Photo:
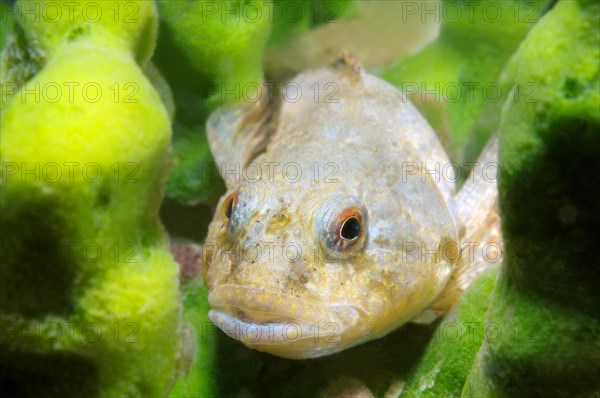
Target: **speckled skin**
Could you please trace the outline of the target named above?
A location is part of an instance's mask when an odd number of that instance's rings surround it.
[[[396,88],[380,79],[365,73],[353,60],[346,58],[337,66],[299,75],[292,84],[301,87],[302,97],[296,102],[283,100],[265,151],[253,158],[245,145],[260,146],[260,142],[270,131],[258,115],[260,106],[217,111],[208,121],[208,138],[218,163],[224,162],[226,170],[235,170],[235,162],[241,162],[238,182],[232,173],[220,172],[226,177],[228,192],[221,200],[211,224],[205,246],[206,262],[204,272],[211,308],[210,317],[223,331],[252,348],[289,358],[311,358],[331,354],[384,335],[423,312],[442,292],[456,266],[456,257],[440,247],[459,247],[459,229],[451,211],[454,187],[452,174],[435,181],[431,174],[414,171],[415,166],[447,165],[449,161],[435,133],[416,109]],[[333,250],[322,241],[337,214],[349,206],[362,207],[365,212],[362,241],[344,250]],[[229,196],[238,193],[230,220],[221,209]],[[243,120],[258,120],[256,129],[241,136]],[[315,83],[319,84],[319,99],[315,101]],[[233,157],[236,150],[247,154]],[[257,177],[258,166],[263,170]]]

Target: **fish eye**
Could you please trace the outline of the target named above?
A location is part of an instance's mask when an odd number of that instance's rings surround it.
[[[367,221],[367,212],[365,207],[355,198],[341,198],[328,203],[321,207],[316,215],[315,225],[317,236],[326,254],[331,258],[346,258],[356,254],[364,245],[367,229],[366,225]]]
[[[362,225],[364,218],[364,213],[361,207],[353,206],[344,209],[333,218],[329,227],[330,243],[341,250],[347,249],[359,241],[363,230]]]
[[[351,241],[356,239],[360,236],[361,230],[361,226],[360,221],[355,217],[353,216],[348,218],[343,222],[340,233],[340,238]]]
[[[228,221],[232,218],[237,202],[237,193],[233,193],[228,196],[223,203],[222,208],[222,214],[226,221]]]

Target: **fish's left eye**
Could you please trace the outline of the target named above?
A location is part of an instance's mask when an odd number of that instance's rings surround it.
[[[358,207],[351,207],[343,210],[332,221],[330,228],[334,233],[334,236],[329,238],[334,238],[332,243],[341,248],[345,248],[356,243],[362,235],[364,218],[363,211]]]
[[[340,238],[350,241],[356,240],[360,236],[362,228],[361,229],[361,224],[357,217],[351,216],[344,221],[341,228],[340,233]]]
[[[366,225],[367,221],[367,213],[365,208],[357,200],[348,199],[344,200],[338,200],[327,204],[321,208],[317,215],[317,219],[315,224],[317,235],[326,254],[332,258],[347,258],[357,253],[363,246],[365,241],[367,229]]]

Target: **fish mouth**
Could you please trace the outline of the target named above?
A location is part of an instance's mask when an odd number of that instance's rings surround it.
[[[323,355],[331,352],[331,348],[339,344],[346,329],[358,323],[359,313],[351,305],[326,305],[286,294],[257,287],[230,285],[222,285],[217,287],[210,293],[208,298],[210,306],[209,317],[213,323],[229,336],[252,348],[291,358],[301,358],[304,352],[313,352],[309,357],[321,356],[314,353],[323,351]]]

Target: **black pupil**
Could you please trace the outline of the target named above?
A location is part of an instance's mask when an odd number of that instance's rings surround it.
[[[340,233],[341,237],[348,240],[352,240],[356,238],[360,235],[361,230],[361,226],[359,221],[356,217],[351,217],[345,221],[343,225]]]
[[[226,218],[229,219],[230,219],[233,211],[233,207],[234,201],[232,197],[228,202],[227,205],[225,213]]]

